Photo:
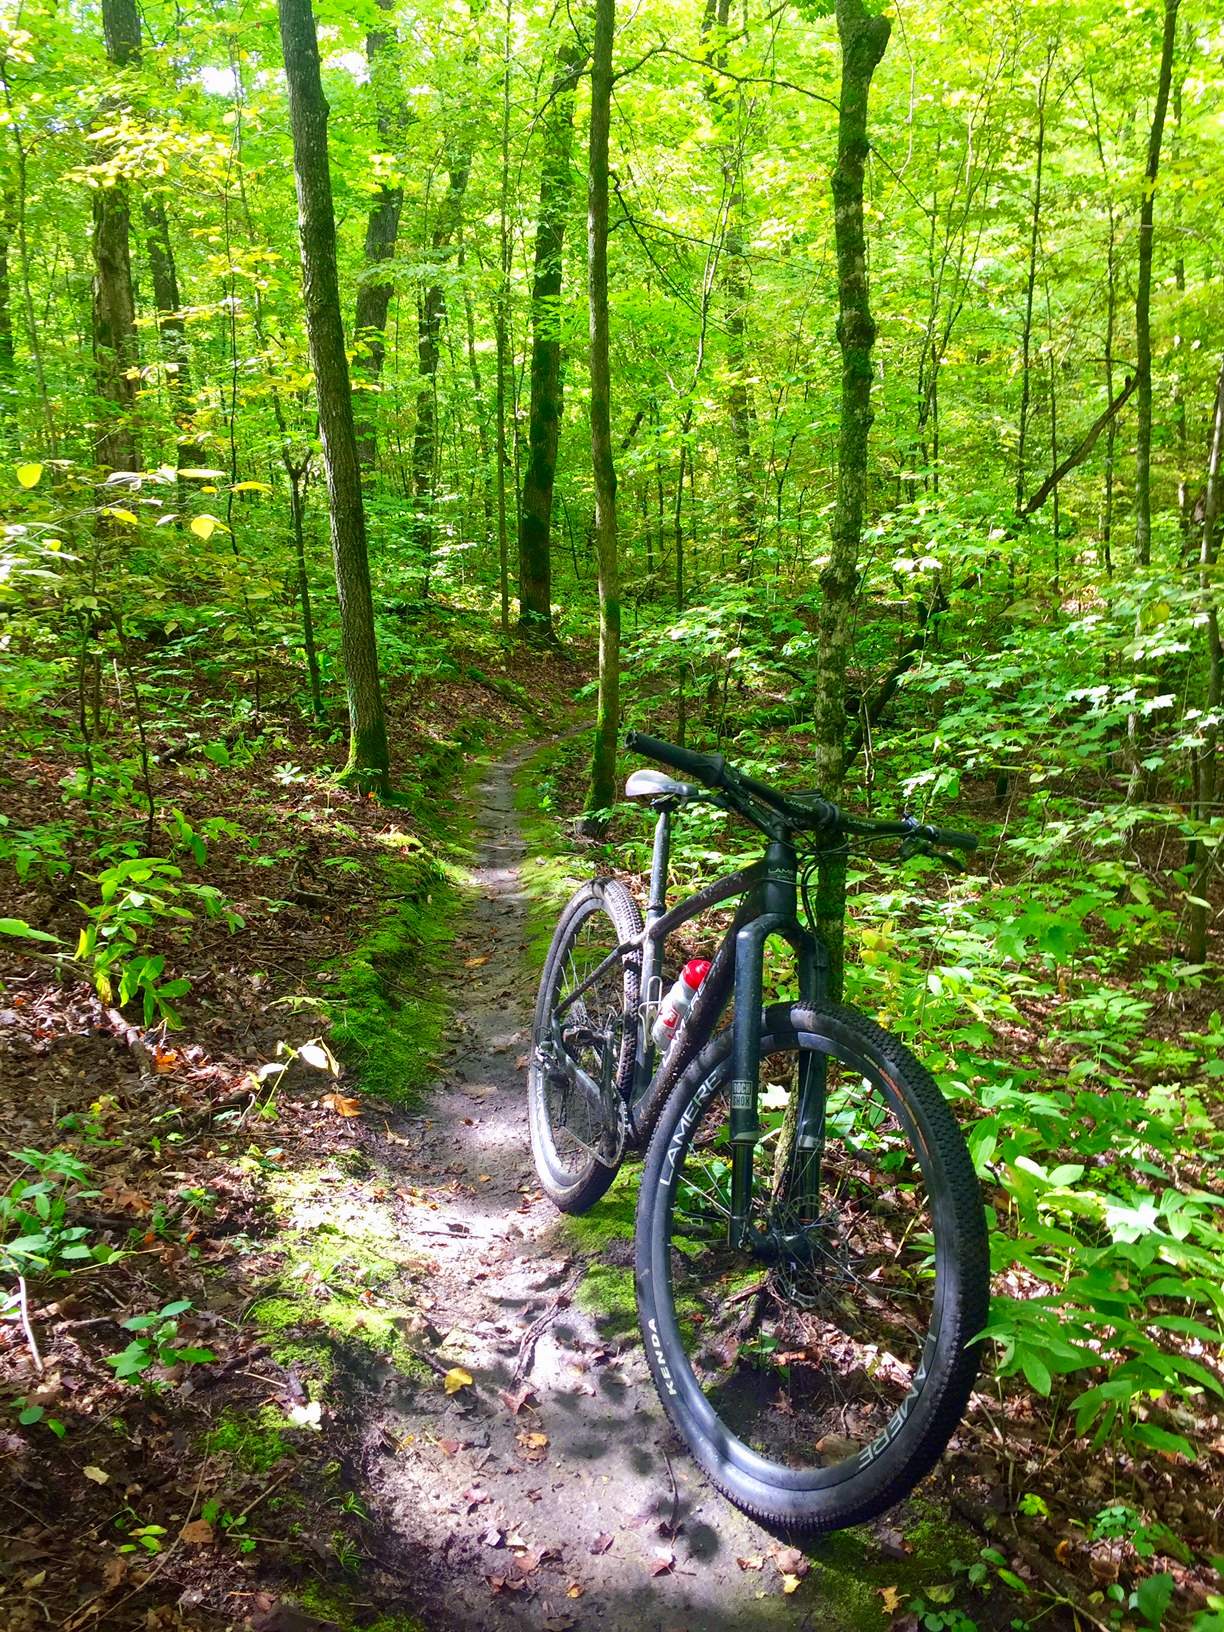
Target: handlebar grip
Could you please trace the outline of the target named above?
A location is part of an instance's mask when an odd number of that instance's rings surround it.
[[[711,788],[722,787],[725,781],[725,761],[723,756],[704,754],[671,744],[636,731],[629,731],[624,744],[630,750],[667,766]]]
[[[979,846],[980,841],[977,835],[951,830],[931,827],[926,829],[926,835],[932,843],[945,848],[952,848],[968,851],[975,851]]]

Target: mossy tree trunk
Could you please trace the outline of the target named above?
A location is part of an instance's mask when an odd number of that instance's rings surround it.
[[[752,438],[756,419],[747,349],[749,294],[749,270],[744,241],[745,195],[743,175],[750,114],[741,88],[718,90],[714,99],[723,133],[722,172],[727,205],[723,252],[723,284],[726,300],[725,323],[728,376],[728,408],[735,476],[735,567],[740,576],[751,577],[758,535],[756,477]],[[710,59],[716,67],[724,66],[730,9],[729,0],[718,0],[714,17],[718,29]],[[708,27],[703,27],[703,37],[708,36]]]
[[[338,594],[350,721],[350,751],[342,777],[363,786],[385,789],[388,777],[388,751],[380,683],[359,464],[337,276],[336,237],[329,168],[327,128],[328,108],[322,89],[315,22],[310,0],[277,0],[287,81],[293,146],[308,344],[314,375],[329,503],[330,530]]]
[[[1136,302],[1137,424],[1135,502],[1135,558],[1140,567],[1149,565],[1151,545],[1151,484],[1152,372],[1150,317],[1154,227],[1154,200],[1170,89],[1180,0],[1165,0],[1162,47],[1139,220]]]
[[[358,454],[363,467],[373,467],[377,450],[375,399],[380,387],[386,347],[385,330],[394,288],[384,271],[394,257],[403,202],[403,186],[394,182],[384,182],[376,189],[368,215],[364,246],[365,270],[356,297],[354,321],[354,365],[366,388],[358,416]],[[388,148],[394,142],[397,126],[407,122],[394,54],[397,42],[394,26],[370,28],[366,41],[366,53],[380,141]],[[380,12],[391,14],[395,0],[376,0]]]
[[[414,529],[419,564],[423,572],[423,594],[427,597],[432,565],[438,431],[437,378],[443,325],[446,314],[445,291],[440,280],[428,283],[420,302],[418,312],[418,386],[412,458]],[[449,257],[461,223],[462,204],[469,177],[470,154],[460,154],[453,161],[448,176],[448,188],[436,216],[430,243],[431,257],[436,268],[442,269]]]
[[[0,218],[0,426],[8,426],[15,417],[14,389],[16,372],[14,335],[11,298],[10,253],[16,219],[16,200],[11,190],[5,190],[3,212]]]
[[[531,379],[527,463],[519,516],[519,629],[527,636],[552,637],[550,533],[562,403],[560,315],[559,308],[563,276],[563,245],[572,188],[573,115],[576,86],[586,60],[586,49],[576,40],[567,40],[558,47],[547,111],[542,120],[543,151],[533,273]]]
[[[1217,383],[1205,489],[1202,501],[1203,513],[1199,563],[1199,585],[1204,639],[1202,740],[1191,758],[1195,816],[1204,829],[1218,815],[1220,730],[1217,723],[1224,700],[1224,644],[1221,639],[1217,563],[1219,525],[1224,511],[1224,481],[1221,474],[1224,455],[1224,365],[1222,361]],[[1187,961],[1198,965],[1207,962],[1209,913],[1208,897],[1215,856],[1213,848],[1201,838],[1194,840],[1189,858],[1192,869],[1190,912],[1186,949]]]
[[[204,465],[204,457],[192,420],[190,359],[168,215],[163,202],[155,197],[144,202],[147,252],[158,316],[158,331],[167,383],[167,396],[177,431],[177,459],[179,468],[192,468]]]
[[[95,440],[97,463],[110,470],[139,469],[139,454],[134,422],[139,358],[130,256],[130,207],[126,181],[121,178],[95,189],[92,196],[94,280],[92,298],[92,333],[97,394],[107,406],[108,415]],[[113,67],[124,69],[139,63],[141,48],[140,18],[134,0],[103,0],[102,17],[106,53]]]
[[[845,766],[845,693],[866,486],[869,432],[871,425],[872,350],[876,331],[870,308],[863,200],[869,93],[873,75],[888,43],[889,19],[869,13],[862,0],[837,0],[836,15],[842,58],[837,164],[832,179],[839,302],[837,333],[842,359],[841,404],[836,492],[829,559],[820,577],[821,598],[817,615],[817,664],[813,711],[815,771],[818,785],[827,796],[837,795]],[[840,996],[844,945],[845,862],[832,859],[821,866],[817,895],[818,927],[829,948],[834,996]]]
[[[598,701],[588,813],[607,811],[614,801],[619,717],[620,627],[621,621],[615,473],[611,424],[607,245],[609,220],[609,152],[615,0],[595,0],[593,45],[588,186],[588,282],[590,354],[590,422],[596,506],[595,531],[600,619]]]

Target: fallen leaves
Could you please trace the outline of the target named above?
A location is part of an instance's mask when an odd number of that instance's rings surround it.
[[[186,1523],[180,1533],[180,1540],[187,1545],[198,1546],[211,1545],[215,1538],[214,1526],[206,1519],[200,1518]]]
[[[135,1217],[144,1217],[152,1212],[152,1204],[150,1200],[138,1192],[124,1185],[118,1184],[105,1187],[99,1193],[99,1201],[111,1212],[128,1213]]]
[[[796,1592],[810,1569],[810,1561],[797,1547],[781,1547],[772,1555],[777,1569],[782,1579],[782,1590],[785,1595],[790,1595]]]
[[[592,1555],[598,1556],[606,1553],[612,1548],[614,1541],[613,1535],[604,1533],[595,1537],[591,1543],[589,1550]]]
[[[891,1616],[898,1612],[903,1601],[903,1597],[899,1589],[894,1586],[890,1585],[877,1589],[882,1601],[881,1607],[884,1614]]]
[[[95,1465],[86,1465],[82,1470],[84,1477],[94,1483],[101,1485],[107,1484],[110,1479],[110,1474]]]
[[[362,1116],[362,1109],[359,1101],[354,1097],[337,1092],[332,1092],[322,1097],[321,1103],[324,1107],[332,1110],[339,1116],[349,1118]]]
[[[481,967],[487,964],[491,958],[491,953],[471,957],[464,960],[464,967],[471,969]]]
[[[485,1579],[493,1593],[498,1594],[505,1592],[521,1592],[527,1588],[528,1584],[527,1579],[511,1574],[486,1574]]]
[[[520,1456],[529,1463],[537,1463],[544,1460],[549,1440],[547,1435],[539,1431],[523,1430],[518,1433],[516,1440]]]
[[[897,1561],[903,1561],[913,1553],[913,1545],[897,1530],[884,1528],[879,1531],[876,1538],[878,1548],[885,1557]]]
[[[474,1386],[474,1380],[470,1373],[461,1367],[453,1367],[446,1372],[443,1377],[443,1384],[446,1394],[452,1395],[465,1388]]]

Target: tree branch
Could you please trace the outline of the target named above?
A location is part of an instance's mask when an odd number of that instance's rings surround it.
[[[1081,440],[1025,503],[1020,512],[1022,517],[1027,518],[1039,510],[1064,477],[1085,460],[1091,452],[1101,433],[1121,411],[1136,388],[1138,378],[1128,378],[1119,394],[1102,413]]]

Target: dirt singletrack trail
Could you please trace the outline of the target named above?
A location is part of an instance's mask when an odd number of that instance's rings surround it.
[[[525,846],[515,811],[513,778],[527,757],[523,752],[488,765],[477,796],[470,903],[449,962],[453,1028],[437,1085],[417,1116],[392,1117],[378,1142],[382,1184],[397,1195],[404,1242],[422,1248],[416,1312],[403,1320],[406,1341],[434,1373],[425,1384],[374,1363],[350,1378],[347,1416],[354,1442],[353,1474],[368,1509],[379,1565],[401,1579],[409,1606],[436,1629],[497,1626],[636,1632],[717,1632],[746,1623],[825,1629],[883,1626],[878,1589],[903,1573],[868,1530],[822,1543],[799,1586],[786,1593],[779,1540],[748,1521],[706,1484],[663,1419],[633,1330],[584,1311],[580,1283],[593,1262],[534,1182],[524,1087],[535,978],[526,967]],[[593,1261],[629,1275],[628,1243],[618,1239]],[[457,1366],[474,1380],[448,1395],[443,1373]]]

